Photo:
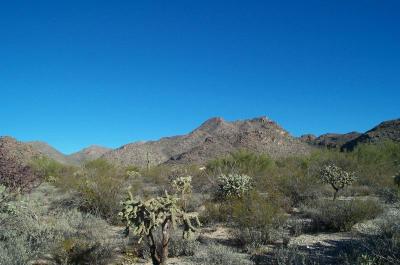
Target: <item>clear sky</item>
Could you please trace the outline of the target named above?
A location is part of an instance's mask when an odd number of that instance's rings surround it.
[[[155,139],[165,136],[187,133],[208,118],[218,116],[233,120],[265,115],[276,121],[294,135],[309,133],[364,131],[382,121],[400,117],[400,0],[272,1],[216,1],[176,1],[172,0],[114,1],[16,1],[3,1],[0,5],[0,135],[10,135],[22,140],[44,140],[67,154],[90,144],[96,144],[114,147],[133,141]]]

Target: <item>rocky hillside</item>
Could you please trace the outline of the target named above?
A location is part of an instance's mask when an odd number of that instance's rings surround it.
[[[95,145],[90,146],[72,154],[66,155],[57,150],[48,144],[44,142],[38,141],[32,142],[26,143],[33,147],[33,149],[61,163],[65,164],[78,165],[84,162],[99,158],[101,156],[107,152],[111,150],[111,149]]]
[[[33,147],[27,144],[18,141],[13,138],[9,137],[0,137],[0,184],[13,188],[19,187],[20,188],[28,188],[32,186],[38,179],[29,166],[29,163],[33,157],[41,155],[40,152],[36,151]]]
[[[330,133],[324,134],[318,137],[315,136],[311,134],[304,135],[299,138],[301,141],[309,144],[315,146],[330,148],[340,148],[346,143],[360,136],[361,134],[362,133],[355,132],[351,132],[349,133],[344,134]]]
[[[88,161],[96,159],[100,157],[111,150],[113,149],[95,145],[88,146],[90,147],[85,148],[80,151],[67,156],[67,158],[70,162],[71,163],[80,164],[86,161]]]
[[[391,120],[380,123],[379,125],[366,132],[362,134],[358,137],[348,142],[342,146],[342,150],[347,150],[352,151],[358,144],[367,143],[375,143],[382,140],[391,140],[395,141],[400,142],[400,119],[394,119],[396,120]]]
[[[226,121],[221,118],[213,118],[208,120],[195,130],[186,135],[163,138],[157,141],[141,142],[125,145],[115,150],[106,153],[103,157],[113,162],[125,165],[137,165],[142,166],[146,165],[148,159],[151,164],[170,163],[203,163],[211,159],[239,149],[247,149],[261,153],[266,153],[274,157],[308,153],[310,149],[308,145],[293,137],[276,123],[264,117],[254,119],[230,122]]]

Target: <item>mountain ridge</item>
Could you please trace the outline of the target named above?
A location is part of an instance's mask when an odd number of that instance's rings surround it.
[[[308,153],[310,148],[291,135],[276,123],[264,116],[245,120],[227,121],[220,117],[214,117],[207,120],[198,127],[187,134],[170,137],[164,137],[158,140],[138,143],[133,143],[127,144],[105,154],[101,157],[119,164],[127,165],[131,164],[141,166],[146,165],[148,156],[152,164],[171,163],[203,163],[217,156],[231,152],[238,149],[250,149],[256,152],[264,152],[274,157],[298,153]]]

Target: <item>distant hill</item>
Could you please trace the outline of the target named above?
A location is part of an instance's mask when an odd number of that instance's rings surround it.
[[[99,146],[93,145],[83,149],[70,155],[66,155],[62,153],[53,147],[48,144],[44,142],[38,141],[31,142],[27,142],[28,145],[32,146],[33,149],[61,163],[65,164],[78,165],[87,161],[93,160],[98,158],[107,152],[111,150],[111,149]]]
[[[87,161],[93,160],[99,158],[103,155],[113,149],[95,145],[92,145],[72,154],[67,156],[67,158],[71,163],[80,164]]]
[[[29,145],[35,150],[52,159],[64,164],[67,164],[74,163],[67,158],[69,157],[65,155],[56,149],[45,142],[37,141],[32,141],[30,142],[25,142]]]
[[[361,135],[361,133],[355,132],[351,132],[349,133],[344,134],[330,133],[324,134],[317,137],[309,134],[301,136],[299,139],[303,142],[316,146],[330,148],[340,148],[349,141],[353,140]]]
[[[245,149],[260,153],[265,153],[273,157],[277,157],[304,154],[309,152],[311,148],[308,145],[293,137],[276,123],[264,117],[259,118],[230,122],[220,118],[212,118],[203,123],[200,127],[185,135],[163,138],[157,141],[140,142],[128,144],[109,152],[105,153],[102,157],[116,163],[124,165],[135,165],[142,166],[146,165],[148,159],[151,164],[172,163],[203,163],[211,159],[239,149]]]
[[[11,188],[29,188],[39,180],[39,177],[34,174],[29,165],[29,163],[34,157],[42,155],[36,150],[28,144],[20,142],[15,139],[11,137],[0,137],[0,184],[5,185]]]
[[[362,134],[356,138],[349,141],[342,146],[342,150],[346,150],[350,151],[354,149],[358,145],[364,143],[375,143],[384,140],[390,140],[400,142],[400,119],[394,119],[396,120],[391,120],[383,122],[378,125],[370,130]]]

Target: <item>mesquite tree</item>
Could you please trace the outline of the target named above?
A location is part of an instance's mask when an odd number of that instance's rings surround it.
[[[180,208],[178,203],[179,199],[176,195],[170,195],[166,192],[164,196],[154,198],[144,201],[134,198],[130,192],[130,198],[123,203],[123,208],[119,215],[126,224],[127,233],[131,229],[134,235],[139,236],[139,244],[145,236],[147,237],[150,249],[152,261],[154,265],[165,265],[168,258],[168,248],[170,240],[170,231],[178,226],[182,226],[183,230],[183,238],[187,240],[196,229],[195,226],[200,226],[200,224],[197,213],[187,213]],[[161,230],[161,242],[156,242],[155,235],[156,231],[159,227]],[[157,249],[157,245],[161,245],[160,249]]]
[[[322,181],[323,182],[331,185],[334,190],[333,200],[336,200],[337,196],[337,194],[340,190],[349,185],[355,180],[355,176],[353,172],[348,172],[337,166],[333,164],[331,165],[326,166],[321,170],[320,175],[320,177]]]

